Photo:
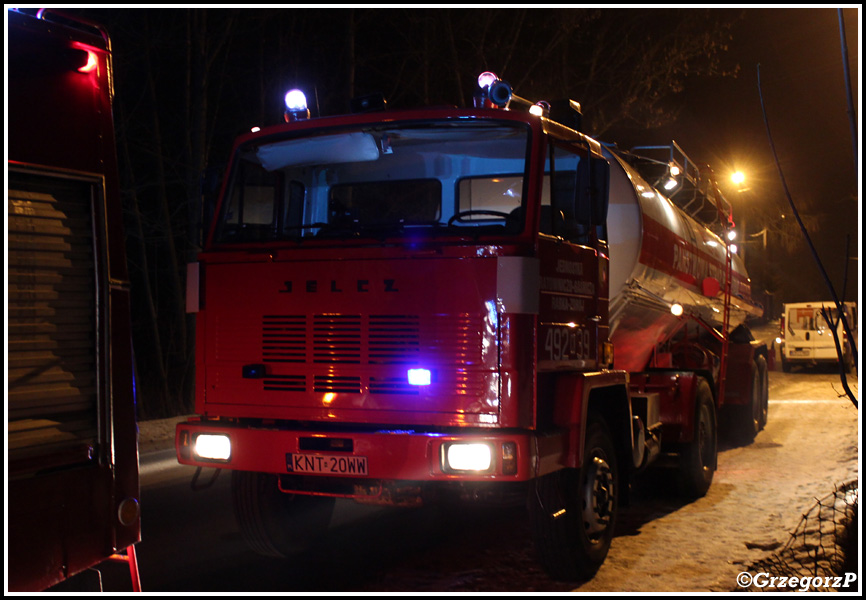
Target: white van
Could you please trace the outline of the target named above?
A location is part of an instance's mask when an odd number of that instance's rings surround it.
[[[822,315],[822,308],[826,307],[831,321],[835,324],[843,354],[842,360],[846,373],[850,373],[855,365],[850,341],[845,333],[841,320],[833,302],[784,303],[781,321],[781,332],[780,336],[782,364],[784,372],[789,372],[793,365],[812,365],[837,363],[839,359],[830,325]],[[856,303],[844,303],[843,308],[852,335],[857,339],[857,310]]]

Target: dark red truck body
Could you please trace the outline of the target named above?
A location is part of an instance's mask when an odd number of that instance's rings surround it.
[[[126,266],[112,114],[112,71],[110,40],[101,27],[50,11],[27,15],[10,9],[8,17],[8,267],[7,524],[8,590],[13,591],[41,591],[128,549],[125,557],[135,573],[134,544],[140,540],[138,456],[130,320],[129,286]]]

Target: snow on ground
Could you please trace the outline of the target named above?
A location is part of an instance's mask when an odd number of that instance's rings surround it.
[[[719,467],[707,496],[689,503],[677,497],[673,480],[661,472],[649,472],[639,482],[636,501],[621,510],[616,535],[606,562],[593,579],[581,585],[550,581],[535,564],[527,529],[519,515],[506,527],[494,519],[489,533],[482,527],[473,535],[454,533],[450,538],[451,558],[445,559],[441,547],[405,556],[405,561],[395,561],[381,580],[354,589],[358,590],[393,591],[562,592],[704,592],[737,590],[737,575],[784,546],[802,518],[816,502],[843,484],[859,478],[859,411],[842,395],[838,375],[827,371],[806,370],[789,373],[770,372],[769,423],[752,444],[741,446],[720,444]],[[141,423],[140,444],[142,452],[172,448],[175,423],[185,417]],[[856,376],[850,382],[855,394],[859,394]]]
[[[704,498],[685,504],[664,487],[646,485],[645,495],[637,505],[626,510],[606,561],[595,578],[575,590],[583,592],[618,591],[729,591],[737,589],[736,575],[785,544],[815,500],[835,491],[836,486],[858,478],[859,444],[858,410],[835,390],[841,390],[837,375],[812,372],[792,373],[770,372],[769,423],[750,446],[722,446],[713,485]]]

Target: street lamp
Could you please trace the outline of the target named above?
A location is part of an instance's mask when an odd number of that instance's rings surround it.
[[[769,264],[767,238],[769,229],[765,226],[759,233],[749,234],[746,225],[746,215],[756,208],[746,200],[755,200],[750,189],[746,184],[746,173],[738,170],[731,173],[730,178],[742,200],[740,204],[741,212],[737,220],[739,227],[739,237],[741,241],[740,255],[744,262],[746,258],[746,243],[754,243],[753,238],[762,238],[762,247],[758,249],[750,246],[748,253],[752,259],[757,258],[760,253],[759,268],[761,285],[767,294],[768,262]],[[745,192],[750,192],[749,198],[747,199]],[[751,256],[753,249],[755,254]]]
[[[731,180],[733,184],[737,187],[736,191],[739,193],[748,192],[750,188],[743,186],[746,180],[746,176],[744,172],[740,171],[736,171],[731,174]]]

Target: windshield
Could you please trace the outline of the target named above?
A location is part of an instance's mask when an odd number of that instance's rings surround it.
[[[243,147],[234,168],[215,234],[215,242],[260,242],[317,238],[375,238],[404,235],[411,230],[413,236],[438,233],[507,235],[522,232],[529,130],[524,124],[451,120],[408,124],[390,123],[353,129],[330,130],[314,135],[253,144]]]

